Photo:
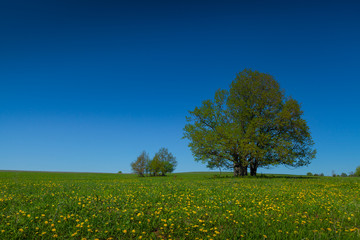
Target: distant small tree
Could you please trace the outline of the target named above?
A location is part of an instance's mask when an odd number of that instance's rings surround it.
[[[155,173],[155,177],[158,173],[161,173],[162,176],[164,176],[168,173],[172,173],[175,169],[177,165],[177,163],[176,159],[173,155],[173,154],[169,152],[167,148],[160,148],[160,149],[155,155],[152,161],[151,167]]]
[[[150,175],[154,176],[158,176],[160,172],[162,167],[162,163],[157,155],[155,155],[153,159],[149,162],[149,171]]]
[[[350,171],[348,176],[350,177],[354,177],[355,176],[353,171]]]
[[[360,177],[360,167],[359,165],[356,169],[356,170],[354,174],[354,176]]]
[[[173,155],[173,154],[169,152],[167,148],[161,148],[155,155],[153,159],[149,161],[148,168],[150,175],[155,176],[161,175],[164,176],[168,173],[170,173],[174,171],[177,165],[177,163],[176,159]]]
[[[145,175],[150,175],[151,174],[150,170],[150,166],[151,160],[149,157],[146,161],[145,168]]]
[[[307,176],[313,176],[313,175],[310,171],[309,173],[308,171]]]
[[[342,173],[341,176],[342,177],[346,177],[349,176],[345,173]]]
[[[147,165],[149,161],[149,157],[147,153],[144,150],[137,158],[137,160],[131,163],[131,165],[132,171],[140,176],[145,176],[145,172],[147,168]]]
[[[324,175],[324,173],[320,173],[319,176],[323,177]]]
[[[313,176],[318,176],[320,175],[315,173]]]
[[[336,177],[337,176],[334,170],[332,172],[332,177]]]
[[[122,174],[122,171],[118,171],[118,174]]]

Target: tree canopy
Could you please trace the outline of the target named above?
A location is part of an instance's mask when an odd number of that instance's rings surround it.
[[[306,121],[302,118],[303,112],[299,103],[291,97],[286,97],[278,83],[271,75],[246,69],[237,75],[236,79],[231,83],[229,91],[218,89],[213,100],[205,100],[200,107],[196,107],[187,118],[187,123],[184,129],[184,138],[190,140],[189,146],[196,160],[214,167],[214,163],[233,167],[235,177],[247,175],[247,169],[250,168],[250,174],[255,176],[258,167],[276,166],[281,164],[296,167],[308,165],[315,156],[317,151],[313,147],[314,143],[311,137]]]

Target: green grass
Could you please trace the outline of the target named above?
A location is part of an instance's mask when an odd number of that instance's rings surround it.
[[[360,178],[302,177],[292,177],[287,175],[269,176],[258,178],[249,177],[243,178],[232,178],[230,173],[223,174],[221,178],[212,173],[185,173],[173,174],[167,177],[156,177],[140,178],[130,174],[55,173],[29,172],[0,172],[0,239],[139,239],[305,239],[360,239]]]

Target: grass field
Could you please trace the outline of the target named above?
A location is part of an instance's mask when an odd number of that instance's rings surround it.
[[[215,178],[213,173],[188,173],[176,174],[166,177],[141,178],[127,174],[55,173],[13,172],[0,172],[0,239],[186,239],[360,239],[360,178],[332,178],[328,177],[290,178],[282,176],[263,178]]]

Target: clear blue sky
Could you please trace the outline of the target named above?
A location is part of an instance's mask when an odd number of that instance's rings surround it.
[[[333,169],[337,173],[353,171],[360,163],[360,102],[359,98],[360,78],[360,4],[346,1],[120,1],[0,1],[0,169],[26,170],[113,172],[130,172],[130,164],[144,149],[152,156],[161,147],[167,147],[178,159],[178,172],[206,170],[205,166],[195,162],[185,140],[181,140],[187,112],[206,99],[212,98],[217,88],[227,88],[238,72],[246,68],[268,73],[274,76],[286,92],[301,103],[318,151],[317,157],[310,166],[292,170],[282,167],[259,170],[262,172],[303,174],[309,171],[330,174]]]

